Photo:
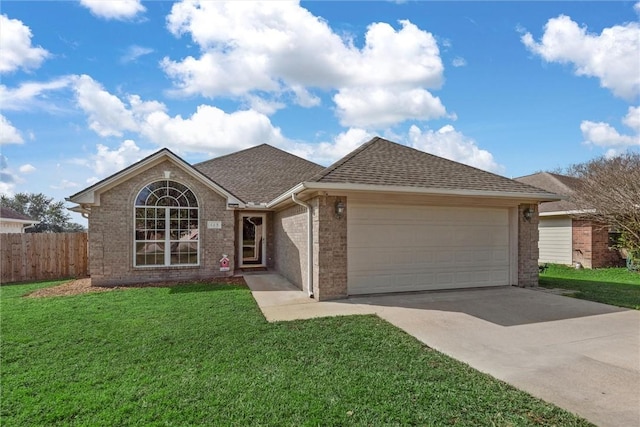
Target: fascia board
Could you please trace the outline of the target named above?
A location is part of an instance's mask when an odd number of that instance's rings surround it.
[[[100,206],[100,194],[136,175],[157,165],[166,159],[168,159],[178,167],[201,182],[202,183],[227,199],[227,204],[237,204],[241,207],[244,207],[244,203],[236,197],[229,193],[175,155],[168,151],[160,151],[156,156],[152,156],[138,163],[131,166],[121,173],[115,174],[94,186],[90,187],[83,191],[67,199],[68,201],[80,204],[88,204],[96,206]]]
[[[514,199],[539,202],[542,201],[556,201],[561,200],[560,196],[554,195],[550,193],[530,193],[474,190],[463,190],[432,188],[397,186],[392,186],[361,184],[327,183],[315,182],[304,182],[304,187],[309,189],[326,190],[354,191],[373,192],[404,193],[462,196],[469,197],[488,197],[495,198]]]

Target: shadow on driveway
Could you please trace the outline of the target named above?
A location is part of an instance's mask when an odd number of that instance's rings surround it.
[[[463,313],[501,326],[512,326],[577,318],[626,311],[627,309],[546,293],[544,291],[507,287],[434,292],[429,292],[394,294],[351,297],[346,302],[354,304],[362,304],[389,307],[400,307],[413,309]]]

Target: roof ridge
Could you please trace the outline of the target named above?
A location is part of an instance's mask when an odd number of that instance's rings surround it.
[[[238,151],[234,151],[226,154],[208,159],[201,162],[191,164],[193,167],[215,160],[223,159],[227,157],[258,148],[259,147],[264,146],[268,146],[272,147],[268,144],[266,143],[262,143],[257,145],[246,148]]]
[[[338,160],[315,175],[307,181],[316,182],[318,181],[333,171],[342,166],[357,155],[368,148],[376,142],[380,140],[385,140],[382,138],[377,136],[364,143],[354,150]]]

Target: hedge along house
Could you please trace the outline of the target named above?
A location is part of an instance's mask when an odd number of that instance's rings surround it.
[[[320,301],[362,294],[514,285],[537,286],[538,268],[538,202],[560,199],[552,193],[376,137],[327,168],[264,144],[191,166],[166,148],[68,198],[89,218],[90,274],[94,285],[120,285],[144,282],[208,279],[250,269],[265,268],[279,273]]]

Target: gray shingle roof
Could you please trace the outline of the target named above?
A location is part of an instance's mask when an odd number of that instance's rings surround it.
[[[517,181],[537,187],[547,191],[565,196],[569,196],[580,187],[580,179],[563,175],[544,172],[516,178]],[[576,205],[566,200],[541,203],[540,208],[540,213],[577,210]]]
[[[434,189],[508,192],[515,193],[544,193],[538,188],[469,166],[426,153],[409,147],[376,137],[316,175],[309,181],[324,183],[341,183],[415,187]]]
[[[10,219],[26,221],[34,221],[35,223],[35,220],[34,220],[28,216],[18,212],[13,209],[7,207],[1,206],[0,207],[0,217],[4,219]]]
[[[321,166],[266,144],[254,147],[193,165],[198,170],[245,202],[266,203],[298,184],[308,179],[323,170]]]

